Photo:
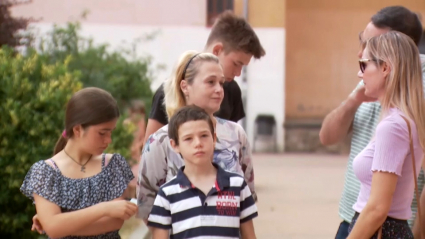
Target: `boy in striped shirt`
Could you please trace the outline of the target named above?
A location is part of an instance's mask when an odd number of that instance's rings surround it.
[[[247,239],[256,238],[252,219],[258,216],[257,209],[249,188],[243,177],[235,173],[228,172],[212,162],[216,138],[214,132],[214,126],[213,119],[202,109],[196,106],[186,106],[179,110],[170,120],[168,131],[171,145],[176,152],[182,155],[185,161],[185,165],[179,171],[175,177],[161,186],[148,219],[148,225],[152,230],[153,239],[162,239],[171,238],[175,239],[186,238],[240,238]]]

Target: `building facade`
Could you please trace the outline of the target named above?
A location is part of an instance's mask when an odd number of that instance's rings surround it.
[[[211,24],[219,13],[229,8],[238,15],[246,17],[257,33],[266,51],[266,56],[260,60],[253,60],[240,77],[236,79],[242,88],[247,118],[242,122],[253,144],[256,117],[261,114],[272,115],[276,120],[278,150],[310,152],[325,151],[339,152],[347,150],[347,142],[333,147],[324,147],[320,145],[318,134],[323,118],[343,101],[359,81],[357,77],[358,68],[357,53],[359,49],[358,34],[369,21],[371,16],[383,7],[393,5],[402,5],[420,13],[425,14],[425,1],[417,0],[366,0],[352,1],[330,0],[213,0],[89,0],[33,0],[32,3],[19,6],[13,10],[13,15],[31,17],[39,20],[35,25],[43,31],[50,29],[53,23],[62,24],[68,21],[78,20],[80,14],[87,9],[90,13],[82,23],[84,34],[93,37],[96,42],[106,42],[114,46],[152,32],[158,33],[154,40],[143,44],[139,50],[140,54],[152,55],[154,64],[163,64],[166,70],[158,73],[152,85],[153,91],[167,78],[179,55],[188,49],[202,50],[206,41]]]
[[[269,0],[267,5],[258,0],[160,0],[154,1],[142,0],[34,0],[29,4],[23,4],[13,9],[13,14],[17,16],[31,17],[39,21],[33,24],[43,33],[51,29],[54,24],[63,24],[69,21],[79,20],[79,16],[85,11],[89,12],[85,20],[81,20],[83,36],[91,36],[97,43],[108,43],[113,47],[150,33],[156,33],[154,40],[144,43],[139,47],[138,52],[152,56],[154,65],[159,64],[165,66],[165,70],[158,72],[152,85],[152,91],[156,89],[169,75],[180,54],[187,50],[195,50],[202,51],[206,42],[212,22],[219,13],[227,9],[233,10],[237,15],[246,17],[257,33],[266,51],[266,57],[260,60],[252,60],[242,76],[236,79],[243,91],[245,109],[247,116],[242,123],[252,143],[254,132],[256,115],[265,114],[273,115],[277,122],[277,134],[278,150],[283,151],[284,91],[285,45],[284,16],[285,2],[277,0]],[[273,14],[263,14],[264,11]],[[269,144],[263,144],[263,149]],[[260,149],[262,144],[257,144]]]

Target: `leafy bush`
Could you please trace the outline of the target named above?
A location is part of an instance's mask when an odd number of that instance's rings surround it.
[[[0,188],[0,238],[39,238],[38,234],[30,231],[35,208],[31,201],[22,195],[19,190],[26,173],[34,162],[51,157],[54,146],[64,127],[65,106],[72,94],[83,87],[93,86],[108,90],[119,103],[122,115],[113,134],[113,143],[108,147],[107,152],[117,152],[130,159],[130,148],[133,138],[134,126],[122,124],[126,116],[125,111],[128,102],[134,99],[145,100],[146,106],[150,106],[152,95],[150,88],[150,58],[138,58],[135,52],[135,46],[111,51],[107,45],[94,45],[92,39],[85,39],[79,35],[80,24],[76,23],[69,23],[63,28],[56,26],[42,41],[39,48],[27,47],[25,56],[16,53],[13,49],[6,47],[0,50],[0,101],[2,105],[0,109]]]
[[[133,138],[133,127],[121,125],[126,115],[126,109],[130,101],[136,99],[144,101],[146,107],[145,111],[150,112],[151,101],[153,94],[150,88],[152,73],[150,66],[151,59],[148,57],[140,57],[136,54],[137,46],[140,40],[128,45],[122,45],[120,48],[112,50],[108,44],[95,44],[93,39],[84,37],[80,34],[81,26],[79,22],[69,22],[63,26],[54,25],[52,30],[44,36],[40,38],[40,42],[36,48],[33,44],[29,49],[37,49],[45,60],[51,63],[60,62],[69,57],[69,62],[68,66],[70,70],[78,70],[81,74],[80,79],[84,87],[94,86],[104,89],[111,93],[117,101],[123,116],[118,123],[113,135],[113,142],[108,149],[108,152],[117,152],[123,155],[126,159],[130,160],[130,148]],[[145,39],[152,39],[153,36],[148,35]]]
[[[112,138],[112,142],[108,147],[107,152],[110,153],[119,153],[123,156],[129,161],[131,160],[131,153],[130,148],[131,144],[133,141],[133,132],[136,130],[134,125],[130,124],[123,124],[124,119],[125,121],[126,115],[122,115],[124,116],[121,116],[117,123],[115,130],[113,131]]]
[[[42,38],[41,42],[38,48],[43,56],[50,62],[62,61],[69,56],[72,56],[69,63],[69,69],[74,70],[79,70],[84,87],[93,86],[104,89],[111,93],[118,102],[123,111],[131,100],[137,99],[142,100],[146,103],[146,106],[150,106],[153,94],[150,88],[151,80],[150,62],[150,57],[138,57],[136,53],[137,45],[137,41],[128,46],[124,45],[118,49],[112,50],[108,44],[94,44],[92,39],[83,37],[79,32],[82,28],[78,22],[74,23],[70,22],[64,27],[55,25],[52,31]]]
[[[32,52],[26,57],[16,55],[12,49],[5,47],[0,50],[0,101],[2,105],[0,109],[0,169],[0,206],[1,210],[0,217],[0,238],[36,238],[37,234],[31,232],[31,219],[36,211],[30,200],[20,193],[19,189],[26,174],[32,164],[39,160],[51,157],[54,146],[63,129],[64,113],[64,108],[71,95],[82,87],[82,83],[78,80],[79,73],[68,69],[69,58],[54,64],[48,64],[37,53]]]

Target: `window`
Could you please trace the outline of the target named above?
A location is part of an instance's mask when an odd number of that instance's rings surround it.
[[[227,10],[229,10],[233,11],[234,9],[234,0],[207,0],[207,26],[212,26],[214,23],[217,16],[223,12]]]

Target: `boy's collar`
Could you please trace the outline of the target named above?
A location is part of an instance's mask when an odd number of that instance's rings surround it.
[[[225,188],[230,186],[230,177],[228,173],[218,165],[217,164],[213,162],[213,166],[217,169],[216,184],[215,182],[216,186],[217,191],[221,191]],[[177,174],[177,179],[180,185],[180,187],[185,188],[195,188],[193,184],[192,184],[184,173],[185,166],[182,166],[179,170]],[[217,188],[218,185],[219,188]]]

